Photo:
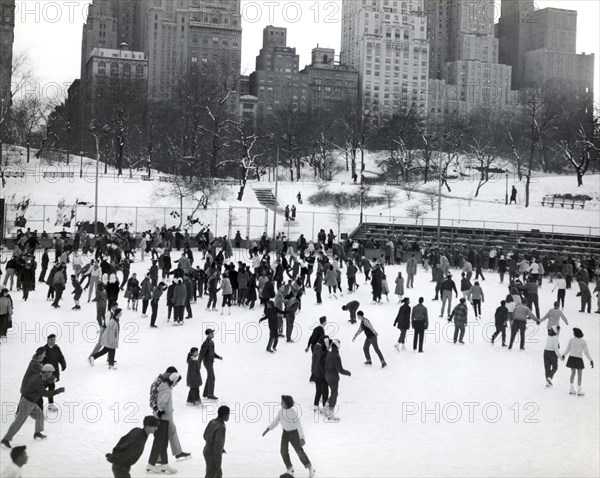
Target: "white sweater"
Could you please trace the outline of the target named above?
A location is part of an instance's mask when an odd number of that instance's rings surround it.
[[[588,348],[587,343],[584,339],[580,338],[572,337],[569,341],[567,348],[564,353],[565,356],[569,355],[572,357],[581,358],[584,353],[588,360],[592,361]]]
[[[293,406],[292,408],[288,409],[280,409],[280,410],[272,423],[268,427],[269,430],[273,430],[280,422],[283,430],[287,431],[291,431],[298,430],[299,435],[300,439],[304,439],[304,435],[302,426],[296,410]]]
[[[557,334],[554,336],[548,336],[544,351],[545,350],[552,351],[554,351],[558,357],[560,357],[559,343]]]
[[[566,289],[566,280],[564,279],[560,279],[560,278],[555,280],[555,285],[553,289],[552,288],[552,292],[557,289],[561,290],[562,289]]]

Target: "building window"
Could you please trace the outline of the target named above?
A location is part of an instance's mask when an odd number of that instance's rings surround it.
[[[115,77],[118,76],[118,65],[116,62],[112,62],[110,68],[110,75],[111,77]]]

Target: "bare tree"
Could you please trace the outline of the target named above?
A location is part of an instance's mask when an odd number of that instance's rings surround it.
[[[256,153],[255,150],[259,137],[256,133],[248,134],[245,132],[242,124],[237,124],[236,127],[239,137],[235,142],[238,143],[241,150],[241,158],[240,163],[242,171],[242,180],[237,200],[242,202],[247,181],[251,172],[257,170],[257,160],[263,156],[263,153]]]
[[[391,209],[394,202],[397,197],[398,193],[397,189],[394,188],[390,186],[386,186],[382,191],[382,195],[386,198],[388,206],[388,209],[392,210]]]
[[[438,192],[436,188],[429,188],[424,191],[425,197],[422,202],[427,205],[431,208],[433,212],[438,204],[439,200]]]
[[[498,156],[498,152],[493,142],[489,140],[492,136],[491,130],[488,135],[483,139],[473,137],[470,141],[469,148],[472,153],[477,164],[476,168],[479,173],[479,179],[475,194],[475,197],[477,197],[482,187],[489,182],[493,175],[490,170],[496,162]]]
[[[402,183],[401,188],[405,194],[408,201],[409,200],[410,201],[416,189],[416,183],[415,183],[411,181],[407,181],[407,182]]]
[[[418,224],[418,220],[426,214],[426,212],[418,205],[414,205],[416,206],[411,206],[407,211],[407,213],[410,217],[415,219],[415,223]]]

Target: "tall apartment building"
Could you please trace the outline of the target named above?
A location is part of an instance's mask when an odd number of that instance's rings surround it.
[[[511,66],[499,63],[499,40],[495,37],[493,12],[488,8],[489,4],[485,2],[473,2],[469,0],[426,0],[426,8],[428,16],[428,36],[430,44],[430,79],[435,81],[430,84],[431,96],[438,99],[429,108],[430,114],[446,114],[450,113],[467,114],[481,107],[499,109],[511,106],[515,100],[515,94],[511,90]],[[441,93],[435,90],[440,88],[446,91]]]
[[[287,29],[268,25],[263,32],[263,46],[256,60],[256,70],[250,76],[249,93],[257,98],[257,116],[263,119],[274,113],[278,109],[288,107],[314,113],[320,110],[331,110],[338,102],[356,98],[358,86],[358,70],[335,62],[335,49],[318,47],[312,50],[311,64],[305,66],[303,70],[299,72],[299,58],[294,47],[287,47]]]
[[[554,8],[534,10],[533,2],[526,1],[515,5],[515,0],[503,0],[501,6],[501,15],[498,26],[498,34],[500,42],[500,50],[506,61],[513,66],[513,82],[516,88],[523,88],[529,85],[538,85],[542,90],[551,94],[555,91],[569,92],[586,100],[591,111],[593,103],[593,94],[594,54],[576,54],[577,11]],[[518,11],[522,21],[515,22],[515,11]]]
[[[330,110],[341,101],[356,101],[358,93],[358,72],[355,68],[335,62],[335,49],[317,47],[312,50],[311,63],[300,71],[300,75],[306,75],[307,91],[307,107],[309,112],[316,113],[320,110]]]
[[[423,0],[402,1],[392,0],[344,0],[342,7],[342,40],[341,63],[358,69],[359,79],[359,90],[364,111],[372,111],[379,117],[390,115],[397,111],[412,109],[423,116],[427,110],[427,91],[429,75],[429,43],[427,39],[427,18],[425,13]]]
[[[227,75],[233,80],[238,81],[241,67],[241,19],[240,0],[230,0],[222,2],[214,0],[146,0],[141,11],[142,23],[142,50],[147,53],[149,62],[149,97],[154,100],[166,100],[174,96],[174,88],[181,76],[195,68],[206,67],[223,76]],[[237,109],[237,104],[231,104],[232,111]]]
[[[14,37],[15,15],[15,0],[0,0],[0,100],[1,104],[0,106],[2,113],[5,113],[10,106],[11,98],[11,81]]]
[[[267,26],[263,31],[263,45],[256,59],[256,69],[250,76],[250,94],[257,97],[257,113],[259,117],[263,118],[271,114],[277,109],[289,106],[298,108],[305,104],[307,99],[307,85],[304,76],[299,76],[299,58],[294,47],[287,47],[287,29],[271,26]]]

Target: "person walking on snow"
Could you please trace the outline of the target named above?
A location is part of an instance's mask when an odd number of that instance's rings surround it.
[[[570,394],[575,396],[574,382],[575,374],[577,373],[578,384],[577,393],[578,396],[584,396],[582,389],[582,373],[584,366],[582,355],[585,354],[589,361],[591,368],[594,368],[594,364],[589,352],[587,342],[583,339],[584,335],[580,328],[574,328],[573,333],[574,337],[571,338],[565,351],[561,358],[564,362],[565,357],[569,356],[566,366],[571,369],[570,384]]]
[[[387,366],[386,362],[378,346],[377,339],[377,335],[378,335],[370,321],[365,317],[363,311],[358,311],[357,315],[361,323],[357,331],[352,340],[354,342],[361,332],[365,331],[365,340],[363,349],[366,359],[365,365],[370,365],[372,364],[369,350],[372,345],[380,360],[382,368]]]
[[[280,452],[285,465],[287,474],[293,476],[294,474],[294,468],[290,459],[289,452],[289,443],[292,445],[304,467],[309,470],[309,478],[315,477],[315,470],[305,452],[303,448],[305,444],[305,438],[302,426],[297,412],[294,407],[294,401],[292,397],[287,395],[282,395],[281,406],[282,406],[274,420],[266,429],[262,434],[263,438],[267,433],[275,428],[280,423],[283,430],[282,434]]]

